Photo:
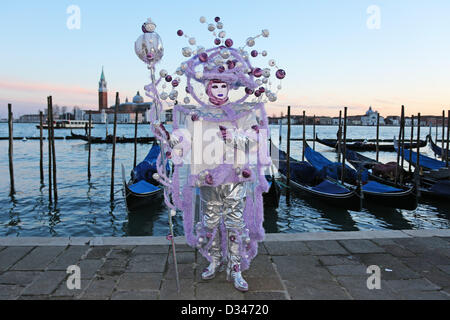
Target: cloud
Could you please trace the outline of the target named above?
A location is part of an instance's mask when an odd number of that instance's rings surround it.
[[[66,94],[89,95],[96,95],[96,90],[75,86],[71,86],[58,84],[54,84],[30,82],[13,81],[0,79],[0,89],[6,90],[21,91],[45,92],[45,94],[62,93]]]

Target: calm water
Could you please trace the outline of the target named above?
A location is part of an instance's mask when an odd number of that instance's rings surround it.
[[[55,207],[48,204],[48,187],[40,185],[39,170],[39,141],[14,141],[14,165],[16,194],[12,199],[9,194],[8,141],[0,141],[0,201],[2,205],[0,219],[0,236],[145,236],[150,235],[161,236],[167,234],[167,210],[162,206],[128,216],[122,194],[121,173],[121,163],[125,166],[127,179],[132,168],[134,149],[133,144],[120,144],[116,145],[115,201],[110,203],[110,176],[112,145],[92,145],[92,177],[89,183],[87,179],[87,144],[76,140],[55,140],[59,202]],[[371,206],[359,212],[336,209],[308,198],[294,194],[288,206],[283,194],[280,203],[280,209],[266,211],[265,230],[271,233],[288,233],[318,231],[342,231],[400,229],[437,229],[450,228],[450,204],[434,203],[420,204],[418,210],[410,211]],[[375,127],[348,127],[348,138],[375,138],[376,131]],[[33,124],[14,124],[14,136],[39,136],[39,131]],[[321,138],[335,138],[337,128],[330,126],[319,126],[316,130]],[[134,125],[119,125],[117,131],[119,136],[134,137]],[[382,127],[381,132],[381,139],[392,139],[394,135],[398,135],[398,127]],[[337,158],[332,149],[316,144],[316,149],[332,160]],[[145,157],[149,149],[149,145],[138,145],[138,162]],[[292,142],[293,157],[301,158],[301,142]],[[105,136],[105,125],[96,125],[92,134],[96,136]],[[181,218],[177,217],[175,221],[175,233],[180,236],[183,232]],[[395,153],[381,153],[381,161],[395,161],[396,157]],[[150,136],[150,131],[148,125],[139,125],[139,136]],[[292,130],[292,138],[301,138],[302,127],[294,126]],[[1,123],[0,128],[0,138],[8,135],[7,124]],[[70,130],[56,130],[55,136],[70,136]],[[272,135],[278,138],[278,126],[273,126]],[[429,128],[422,128],[422,140],[427,135]],[[312,138],[312,127],[307,127],[307,136]],[[44,155],[44,169],[47,176],[47,159]],[[428,146],[421,151],[432,156]],[[364,155],[374,157],[374,153],[369,152]],[[285,137],[287,130],[285,126],[282,133]],[[285,151],[285,138],[281,147]],[[45,153],[48,147],[45,141],[44,146]],[[112,125],[108,131],[112,134]]]

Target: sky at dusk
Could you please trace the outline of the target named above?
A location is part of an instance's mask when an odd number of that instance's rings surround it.
[[[0,30],[2,45],[0,52],[0,118],[7,117],[7,104],[12,103],[15,116],[36,113],[45,106],[47,96],[52,94],[54,105],[98,109],[98,83],[103,65],[109,92],[109,105],[113,104],[115,92],[120,92],[121,99],[131,98],[149,82],[147,68],[134,54],[134,42],[141,33],[141,25],[150,16],[157,25],[157,30],[163,41],[166,55],[158,66],[173,72],[185,58],[181,54],[181,49],[188,45],[187,40],[176,35],[178,28],[196,38],[198,44],[208,48],[213,46],[213,38],[199,18],[204,15],[210,23],[217,16],[221,17],[228,37],[232,38],[237,47],[243,45],[247,38],[261,33],[262,29],[270,29],[270,38],[258,38],[255,49],[269,51],[267,59],[256,58],[253,65],[265,67],[268,59],[274,59],[287,73],[278,101],[267,105],[269,115],[285,113],[287,105],[292,105],[294,115],[306,110],[308,114],[335,116],[343,106],[349,107],[349,115],[363,114],[371,105],[384,116],[398,114],[402,104],[406,106],[406,113],[441,114],[443,109],[450,109],[450,0],[383,0],[251,1],[134,1],[75,0],[67,1],[24,1],[2,1],[0,13]],[[69,29],[67,8],[74,4],[80,8],[80,29]]]

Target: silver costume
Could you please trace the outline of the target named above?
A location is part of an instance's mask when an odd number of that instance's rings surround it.
[[[209,267],[203,272],[202,277],[205,281],[214,278],[217,272],[223,271],[226,263],[227,279],[234,282],[234,286],[239,290],[244,291],[248,291],[248,285],[241,275],[240,268],[241,261],[240,246],[241,231],[245,226],[243,216],[245,207],[246,191],[246,186],[243,182],[242,183],[226,184],[215,187],[211,187],[205,186],[200,188],[200,194],[203,216],[202,222],[205,228],[211,231],[217,228],[219,231],[212,240],[212,244],[209,250],[212,261]],[[222,220],[226,228],[227,250],[227,257],[222,257],[221,250],[221,237],[219,225]]]

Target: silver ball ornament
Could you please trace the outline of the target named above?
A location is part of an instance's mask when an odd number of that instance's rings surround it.
[[[140,36],[135,42],[135,52],[138,57],[145,63],[153,65],[160,61],[164,54],[164,50],[161,38],[156,32],[152,32],[150,33],[145,33]]]
[[[182,53],[184,57],[190,57],[192,55],[192,51],[191,48],[187,47],[185,47],[182,49]]]
[[[246,42],[247,46],[252,47],[255,45],[255,39],[252,37],[251,37],[247,39]]]
[[[159,75],[163,78],[165,78],[168,74],[167,70],[163,69],[162,69],[159,74],[161,74]]]
[[[208,26],[208,30],[212,32],[216,29],[215,28],[214,24],[209,24]]]
[[[169,97],[168,93],[164,92],[163,91],[160,95],[160,98],[163,100],[167,100],[168,96]]]
[[[228,59],[229,58],[231,54],[229,50],[225,49],[222,49],[220,52],[221,57],[225,59]]]

